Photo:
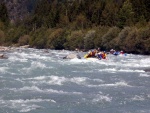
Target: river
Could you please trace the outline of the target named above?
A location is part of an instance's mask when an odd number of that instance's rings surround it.
[[[52,50],[34,49],[30,48],[26,49],[17,48],[13,51],[9,52],[4,52],[3,54],[7,55],[9,59],[0,59],[0,113],[18,113],[22,112],[31,113],[150,113],[150,72],[145,72],[144,70],[150,67],[150,56],[127,54],[127,56],[118,56],[108,55],[108,60],[98,60],[92,61],[84,59],[83,57],[85,53],[83,52],[78,53],[83,59],[61,59],[66,55],[72,53],[77,53],[74,51],[60,50]]]

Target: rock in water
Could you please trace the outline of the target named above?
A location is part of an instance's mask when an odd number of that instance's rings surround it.
[[[81,57],[77,54],[70,54],[62,58],[65,59],[72,59],[76,58],[81,59]]]
[[[5,54],[0,54],[0,59],[6,59],[9,58],[4,55]]]
[[[143,71],[147,72],[150,72],[150,69],[146,69]]]

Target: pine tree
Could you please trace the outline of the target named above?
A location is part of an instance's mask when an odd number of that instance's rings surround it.
[[[102,17],[101,22],[102,25],[113,26],[117,25],[116,24],[117,19],[117,15],[119,8],[118,8],[116,3],[112,0],[107,0],[105,7],[102,13]]]
[[[125,26],[131,26],[134,22],[134,14],[131,2],[129,1],[131,0],[126,0],[123,5],[119,12],[119,16],[118,14],[119,20],[118,25],[121,29],[122,28]]]

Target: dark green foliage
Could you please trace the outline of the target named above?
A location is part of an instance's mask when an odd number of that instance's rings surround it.
[[[59,28],[60,29],[53,29],[55,30],[50,33],[52,34],[49,34],[47,38],[48,38],[47,41],[47,47],[53,49],[59,49],[57,50],[62,49],[64,49],[64,44],[66,40],[65,37],[65,31],[63,29]]]
[[[5,36],[4,31],[0,30],[0,45],[4,44],[5,40]]]
[[[118,47],[116,47],[120,50],[125,50],[126,48],[125,41],[132,29],[133,28],[128,27],[124,27],[126,28],[122,29],[118,35],[119,36],[115,39],[118,40],[116,42]]]
[[[95,48],[103,47],[102,46],[102,36],[107,33],[107,32],[109,28],[109,27],[100,26],[97,28],[95,28],[96,34],[94,41]]]
[[[81,30],[79,31],[74,31],[69,34],[68,35],[66,42],[67,41],[65,44],[65,46],[67,49],[74,50],[77,48],[79,49],[83,49],[84,47],[84,43],[83,36],[84,38],[84,34]]]
[[[94,39],[96,35],[95,31],[93,30],[89,31],[88,31],[84,38],[84,49],[86,50],[95,48],[94,47]]]
[[[6,36],[7,36],[5,41],[11,43],[17,43],[19,38],[25,34],[26,34],[26,30],[21,26],[17,27],[13,27],[9,29],[8,30]]]
[[[4,22],[5,25],[8,25],[9,23],[9,21],[8,14],[6,6],[4,2],[1,2],[0,5],[0,21]]]
[[[102,36],[102,43],[101,44],[103,49],[106,50],[110,50],[112,47],[113,49],[116,44],[114,43],[117,43],[113,40],[118,36],[119,31],[120,32],[118,28],[117,27],[113,27],[109,29],[107,33]]]
[[[112,0],[108,0],[110,1],[106,0],[107,1],[104,9],[103,9],[102,13],[101,24],[104,25],[112,26],[116,25],[117,21],[118,17],[117,19],[117,14],[119,9],[119,5],[116,4],[118,3],[116,3]]]
[[[45,34],[45,32],[46,34],[45,29],[41,29],[43,28],[39,29],[38,29],[33,32],[31,32],[30,36],[31,34],[31,37],[29,43],[31,46],[31,47],[35,47],[41,49],[41,48],[45,48],[46,46],[46,40],[47,42]]]
[[[29,35],[25,35],[21,37],[20,37],[18,41],[18,44],[21,46],[26,45],[30,44],[29,43],[30,36]]]
[[[146,28],[148,27],[141,29],[139,29],[138,34],[137,40],[136,49],[140,54],[145,54],[143,53],[148,54],[150,53],[150,28]]]
[[[130,0],[132,4],[133,8],[133,10],[135,13],[135,20],[138,21],[139,21],[140,17],[143,16],[148,22],[150,18],[150,1],[148,0]]]
[[[118,24],[119,27],[122,28],[125,26],[129,26],[133,25],[134,21],[134,14],[131,2],[129,1],[131,0],[126,0],[123,5],[118,14],[119,21]]]

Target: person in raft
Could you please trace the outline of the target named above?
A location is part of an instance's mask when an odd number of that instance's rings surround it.
[[[99,52],[97,56],[97,58],[101,60],[102,59],[106,59],[107,55],[105,51],[101,52]]]
[[[98,50],[94,49],[93,51],[89,51],[84,57],[85,58],[95,58],[102,59],[106,59],[106,55],[107,56],[105,51],[102,52]]]
[[[83,57],[86,58],[91,58],[92,56],[92,58],[96,57],[97,53],[97,50],[95,48],[93,51],[91,50]]]

